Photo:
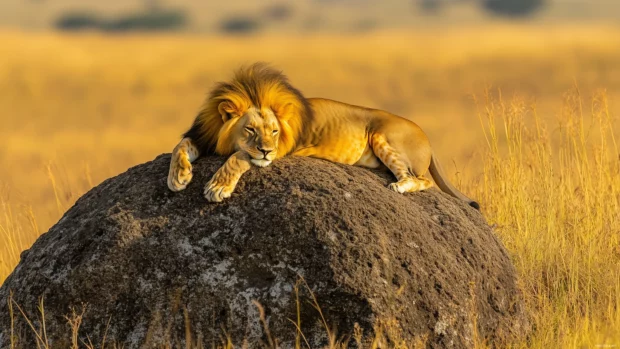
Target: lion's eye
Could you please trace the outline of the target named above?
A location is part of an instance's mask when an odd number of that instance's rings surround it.
[[[245,130],[251,134],[254,134],[255,132],[255,130],[253,128],[249,127],[245,127]]]
[[[273,135],[275,135],[279,133],[279,130],[273,130]]]

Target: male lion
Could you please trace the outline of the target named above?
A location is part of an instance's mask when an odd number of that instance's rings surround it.
[[[172,191],[184,190],[192,178],[192,162],[205,153],[229,156],[228,160],[213,176],[204,189],[205,198],[212,202],[219,202],[231,196],[240,177],[253,166],[266,167],[274,160],[288,155],[309,156],[346,164],[375,168],[385,165],[395,176],[397,181],[388,185],[390,189],[400,193],[423,190],[433,186],[432,182],[423,176],[429,169],[434,180],[441,189],[479,209],[479,205],[455,189],[443,176],[427,137],[418,125],[404,118],[379,110],[356,106],[321,98],[305,98],[297,89],[293,88],[283,74],[262,63],[257,63],[248,67],[239,69],[231,81],[219,83],[211,93],[204,106],[178,145],[173,150],[167,184]]]

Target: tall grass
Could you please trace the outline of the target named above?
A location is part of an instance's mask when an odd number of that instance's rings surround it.
[[[495,95],[487,94],[481,108],[480,117],[485,133],[487,148],[484,158],[484,174],[481,185],[474,187],[490,222],[494,223],[498,234],[510,253],[518,271],[527,306],[531,314],[534,327],[533,336],[518,346],[536,348],[591,348],[620,344],[620,160],[607,98],[604,92],[597,94],[590,104],[585,104],[578,90],[565,94],[564,105],[557,122],[549,127],[542,122],[535,107],[518,100],[506,101],[499,92]]]
[[[19,261],[21,252],[29,248],[44,231],[41,230],[36,216],[30,204],[20,204],[11,201],[10,190],[0,191],[0,284],[5,280]],[[56,219],[60,218],[64,212],[86,189],[82,187],[70,184],[65,180],[63,185],[59,185],[57,178],[60,170],[48,163],[45,169],[48,179],[48,184],[54,195],[54,207],[49,214]],[[87,180],[90,181],[89,173],[86,173]],[[92,181],[90,185],[92,188]]]
[[[19,261],[21,252],[31,246],[32,244],[41,233],[39,229],[33,213],[31,207],[27,206],[23,206],[15,207],[7,202],[8,201],[0,196],[0,284],[7,277]]]
[[[342,349],[349,348],[351,343],[355,343],[358,348],[378,349],[383,348],[408,349],[419,349],[426,348],[428,333],[412,339],[404,339],[402,330],[398,322],[393,319],[378,319],[374,325],[372,337],[365,336],[361,327],[355,322],[354,333],[339,335],[335,328],[330,327],[329,320],[324,317],[320,304],[314,293],[303,277],[299,276],[295,285],[294,290],[297,306],[296,312],[297,320],[287,319],[294,325],[296,334],[294,349],[311,348],[307,338],[301,329],[300,297],[301,289],[308,293],[307,300],[320,316],[322,329],[327,340],[325,348],[334,349]],[[215,349],[233,349],[235,345],[228,333],[224,332],[219,341],[205,344],[200,334],[196,335],[193,331],[188,308],[181,304],[180,296],[172,300],[172,314],[182,311],[184,320],[184,336],[182,342],[177,334],[173,334],[168,330],[164,335],[162,345],[158,339],[154,344],[150,328],[142,347],[149,347],[163,349],[203,349],[209,347]],[[27,325],[28,329],[36,342],[37,349],[51,349],[59,346],[52,346],[47,336],[44,303],[43,298],[39,298],[39,302],[36,314],[27,314],[15,300],[11,291],[8,301],[8,306],[10,317],[10,327],[8,331],[10,345],[8,349],[25,349],[25,345],[22,341],[23,333],[16,330],[15,326],[16,318],[20,317]],[[94,339],[80,331],[87,305],[82,305],[81,309],[72,308],[70,313],[64,316],[67,323],[67,332],[66,336],[71,338],[71,344],[61,344],[71,349],[103,349],[107,348],[118,349],[124,348],[123,344],[108,339],[111,317],[107,323],[101,340]],[[265,338],[259,343],[252,343],[253,347],[257,346],[267,349],[277,349],[281,347],[278,338],[272,336],[264,308],[259,302],[252,300],[253,304],[258,309],[259,318]],[[248,343],[244,341],[241,347],[248,347]]]

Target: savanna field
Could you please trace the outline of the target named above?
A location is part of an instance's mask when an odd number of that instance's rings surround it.
[[[172,149],[189,125],[213,82],[229,78],[234,67],[260,60],[279,66],[307,97],[324,97],[386,110],[416,121],[427,133],[452,183],[481,202],[483,213],[509,251],[515,265],[532,324],[531,336],[518,342],[497,344],[518,348],[620,348],[620,120],[620,27],[587,25],[484,25],[468,28],[406,31],[383,31],[352,35],[299,34],[237,37],[216,36],[118,35],[0,32],[0,283],[7,277],[18,262],[21,253],[62,216],[81,195],[100,182]],[[479,348],[490,345],[480,338]]]

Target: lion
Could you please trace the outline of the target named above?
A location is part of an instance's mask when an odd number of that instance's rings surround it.
[[[177,192],[185,189],[192,179],[192,163],[201,155],[217,155],[228,156],[227,160],[204,187],[204,197],[211,202],[219,202],[231,196],[241,176],[253,167],[267,167],[275,160],[289,155],[314,157],[344,164],[373,168],[387,167],[395,177],[396,181],[388,185],[389,189],[401,193],[421,191],[432,187],[433,183],[424,176],[428,170],[440,189],[479,210],[479,205],[458,191],[445,177],[433,152],[428,138],[419,126],[412,121],[385,111],[352,105],[324,98],[305,98],[300,91],[293,87],[283,73],[264,63],[257,63],[237,70],[232,81],[218,83],[212,91],[192,124],[172,153],[167,183],[170,190]]]

